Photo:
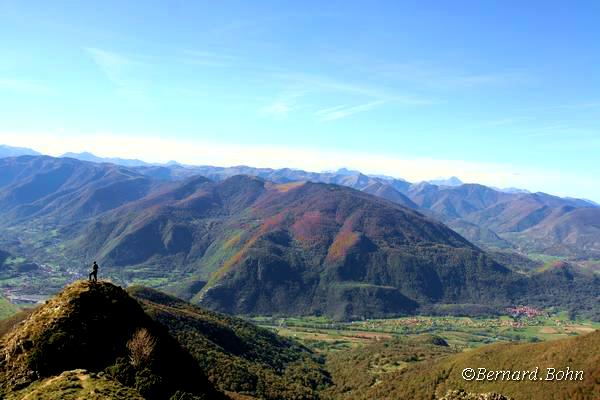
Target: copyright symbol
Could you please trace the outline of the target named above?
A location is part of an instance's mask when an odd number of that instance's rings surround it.
[[[465,380],[470,381],[474,379],[475,377],[475,370],[472,368],[466,368],[462,370],[462,378]]]

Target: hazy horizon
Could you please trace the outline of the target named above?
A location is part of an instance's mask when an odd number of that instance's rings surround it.
[[[298,4],[227,2],[201,4],[112,2],[90,5],[7,1],[0,3],[0,31],[2,35],[0,69],[0,143],[29,147],[50,155],[86,151],[105,157],[138,158],[151,162],[178,161],[182,163],[224,166],[244,164],[257,167],[294,168],[312,171],[333,170],[342,167],[418,181],[453,176],[494,187],[513,187],[599,201],[600,104],[598,2],[580,2],[576,8],[566,3],[531,2],[526,4],[457,2],[437,3],[435,8],[421,2],[337,3],[305,2]]]
[[[86,153],[101,158],[119,158],[125,160],[137,160],[145,163],[157,165],[167,165],[168,163],[175,162],[184,166],[197,166],[232,167],[244,166],[254,168],[268,168],[273,169],[288,168],[310,172],[325,173],[330,172],[334,173],[344,169],[352,171],[356,171],[371,176],[384,176],[388,178],[401,179],[413,183],[417,183],[457,178],[464,184],[480,184],[485,185],[485,183],[477,181],[469,181],[458,175],[432,175],[422,178],[414,179],[410,179],[405,176],[376,172],[367,172],[370,170],[363,170],[346,165],[340,164],[335,167],[319,169],[313,169],[297,167],[291,167],[284,162],[283,166],[274,167],[270,165],[257,165],[245,163],[235,163],[232,159],[232,163],[186,163],[174,158],[167,160],[151,160],[136,156],[132,154],[125,156],[116,156],[113,154],[99,154],[85,149],[78,151],[56,151],[52,153],[40,151],[38,149],[25,146],[12,146],[0,142],[0,146],[5,145],[12,147],[20,147],[32,150],[37,151],[43,155],[48,155],[54,157],[61,157],[69,153],[80,154]],[[568,198],[577,198],[596,202],[593,199],[575,195],[561,195],[554,193],[531,189],[527,187],[507,186],[496,186],[487,184],[496,190],[508,190],[512,189],[525,190],[533,193],[540,192],[552,195]],[[411,162],[417,163],[422,160],[405,160],[406,165],[410,165]]]

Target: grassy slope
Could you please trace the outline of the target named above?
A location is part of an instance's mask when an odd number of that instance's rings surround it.
[[[106,371],[126,385],[134,388],[150,399],[167,398],[178,390],[184,390],[196,394],[210,394],[211,398],[222,398],[207,381],[198,365],[163,328],[145,314],[139,304],[122,289],[107,282],[91,283],[79,281],[67,287],[55,297],[32,312],[30,316],[7,333],[0,342],[0,354],[3,361],[0,365],[0,392],[9,393],[44,378],[48,378],[69,370],[82,368],[94,372]],[[135,369],[129,365],[126,344],[136,330],[142,328],[147,329],[155,341],[151,360]]]
[[[0,319],[4,319],[11,316],[17,312],[18,308],[7,299],[1,296],[0,297]],[[4,251],[0,250],[0,270],[4,268],[8,262],[10,258],[10,254]]]
[[[541,343],[496,344],[465,352],[435,361],[426,361],[406,370],[393,372],[388,375],[378,384],[366,391],[357,393],[349,398],[356,399],[431,399],[434,395],[441,396],[449,390],[462,388],[470,392],[496,392],[519,399],[547,400],[552,399],[574,400],[578,399],[595,400],[600,398],[600,354],[597,350],[600,346],[600,330],[583,336]],[[489,370],[528,370],[540,367],[540,377],[546,377],[546,368],[564,369],[568,366],[573,370],[584,370],[584,381],[500,381],[488,382],[466,381],[462,379],[461,373],[464,368],[485,368]]]
[[[0,322],[0,354],[0,391],[6,396],[44,396],[49,399],[73,396],[83,397],[90,391],[105,390],[107,398],[122,398],[117,395],[121,386],[110,379],[135,390],[148,399],[161,399],[177,390],[184,390],[198,395],[203,393],[203,376],[207,375],[210,381],[204,384],[210,388],[214,385],[236,399],[251,398],[274,399],[286,398],[319,399],[319,391],[330,384],[330,379],[321,360],[306,348],[297,343],[240,319],[208,311],[151,289],[138,287],[130,288],[128,293],[105,281],[95,285],[81,281],[68,286],[58,295],[36,309],[23,311]],[[157,342],[151,362],[142,369],[130,366],[125,344],[135,330],[141,327],[148,329]],[[90,371],[90,375],[84,372],[62,376],[63,372],[81,368]]]
[[[433,335],[423,335],[418,337],[411,337],[396,338],[349,350],[332,353],[328,356],[327,365],[335,384],[325,392],[332,398],[341,400],[350,399],[368,392],[370,388],[381,383],[391,373],[405,370],[415,363],[438,358],[457,352],[447,345],[445,341]]]
[[[15,314],[19,311],[19,308],[13,304],[8,300],[0,295],[0,319],[4,319],[9,317]]]
[[[58,376],[53,377],[37,382],[22,390],[8,395],[6,400],[79,400],[83,399],[90,400],[117,400],[121,399],[136,400],[145,400],[138,392],[102,375],[91,374],[84,370],[73,370],[64,372]]]
[[[141,303],[146,312],[156,320],[168,327],[170,333],[190,352],[206,373],[210,381],[222,390],[242,393],[266,399],[289,398],[300,397],[305,399],[318,398],[317,390],[329,385],[329,378],[323,367],[307,349],[288,339],[283,338],[265,329],[259,328],[243,320],[208,311],[151,289],[138,287],[129,288],[129,293]]]
[[[0,337],[2,337],[10,331],[19,323],[25,320],[36,308],[28,308],[19,311],[11,316],[0,320]]]

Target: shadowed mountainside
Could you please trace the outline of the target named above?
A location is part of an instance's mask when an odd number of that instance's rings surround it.
[[[300,397],[306,399],[319,398],[318,391],[331,384],[329,375],[309,350],[292,341],[240,319],[209,311],[154,290],[141,287],[133,287],[128,289],[129,294],[139,301],[146,313],[169,329],[169,333],[178,340],[194,358],[205,372],[212,383],[222,391],[243,393],[265,399],[292,398]]]

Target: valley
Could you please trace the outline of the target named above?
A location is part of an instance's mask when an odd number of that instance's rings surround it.
[[[526,341],[533,342],[562,339],[592,332],[600,328],[600,323],[587,320],[571,320],[563,313],[552,315],[520,319],[504,316],[493,318],[485,317],[415,316],[389,319],[342,322],[315,317],[299,318],[279,318],[255,317],[249,320],[259,326],[271,329],[280,335],[297,340],[314,350],[325,354],[402,337],[412,337],[425,334],[433,334],[444,339],[449,345],[458,350],[466,350],[493,343]]]
[[[0,1],[0,400],[600,400],[600,31],[600,2],[412,1],[110,1]]]
[[[42,396],[40,387],[49,387],[61,396],[73,385],[87,395],[97,390],[153,398],[152,392],[219,393],[233,399],[264,398],[350,399],[385,398],[437,399],[466,387],[447,371],[494,348],[509,359],[525,360],[521,351],[513,354],[513,345],[532,346],[533,350],[556,345],[556,359],[564,364],[563,343],[593,343],[600,328],[600,279],[594,220],[586,216],[575,229],[569,214],[581,211],[595,215],[597,207],[584,201],[527,193],[504,193],[477,185],[441,186],[370,177],[354,172],[311,174],[299,171],[240,168],[128,166],[33,155],[0,160],[0,288],[2,295],[0,331],[4,333],[10,361],[0,375],[3,388],[12,396]],[[155,365],[146,370],[131,369],[121,345],[108,360],[88,349],[96,360],[90,364],[73,356],[54,366],[55,352],[69,347],[60,338],[86,336],[72,323],[86,317],[77,308],[105,312],[87,304],[87,296],[98,296],[99,303],[122,302],[135,316],[133,324],[109,341],[121,344],[136,326],[152,331],[167,350],[176,341],[186,352],[164,363],[183,362],[193,371],[206,373],[204,387],[193,386]],[[568,243],[538,223],[545,214],[570,233]],[[471,392],[495,391],[519,399],[517,388],[499,385],[468,386]],[[101,291],[85,282],[92,260],[100,262]],[[48,305],[57,304],[67,313],[54,320]],[[35,344],[35,354],[14,345],[28,340]],[[594,384],[584,384],[583,399],[593,399]],[[563,385],[558,399],[570,398],[574,387]],[[585,354],[582,366],[593,372],[593,355]],[[123,316],[115,310],[102,318],[119,320]],[[49,317],[57,331],[45,331]],[[542,248],[536,236],[551,246]]]

